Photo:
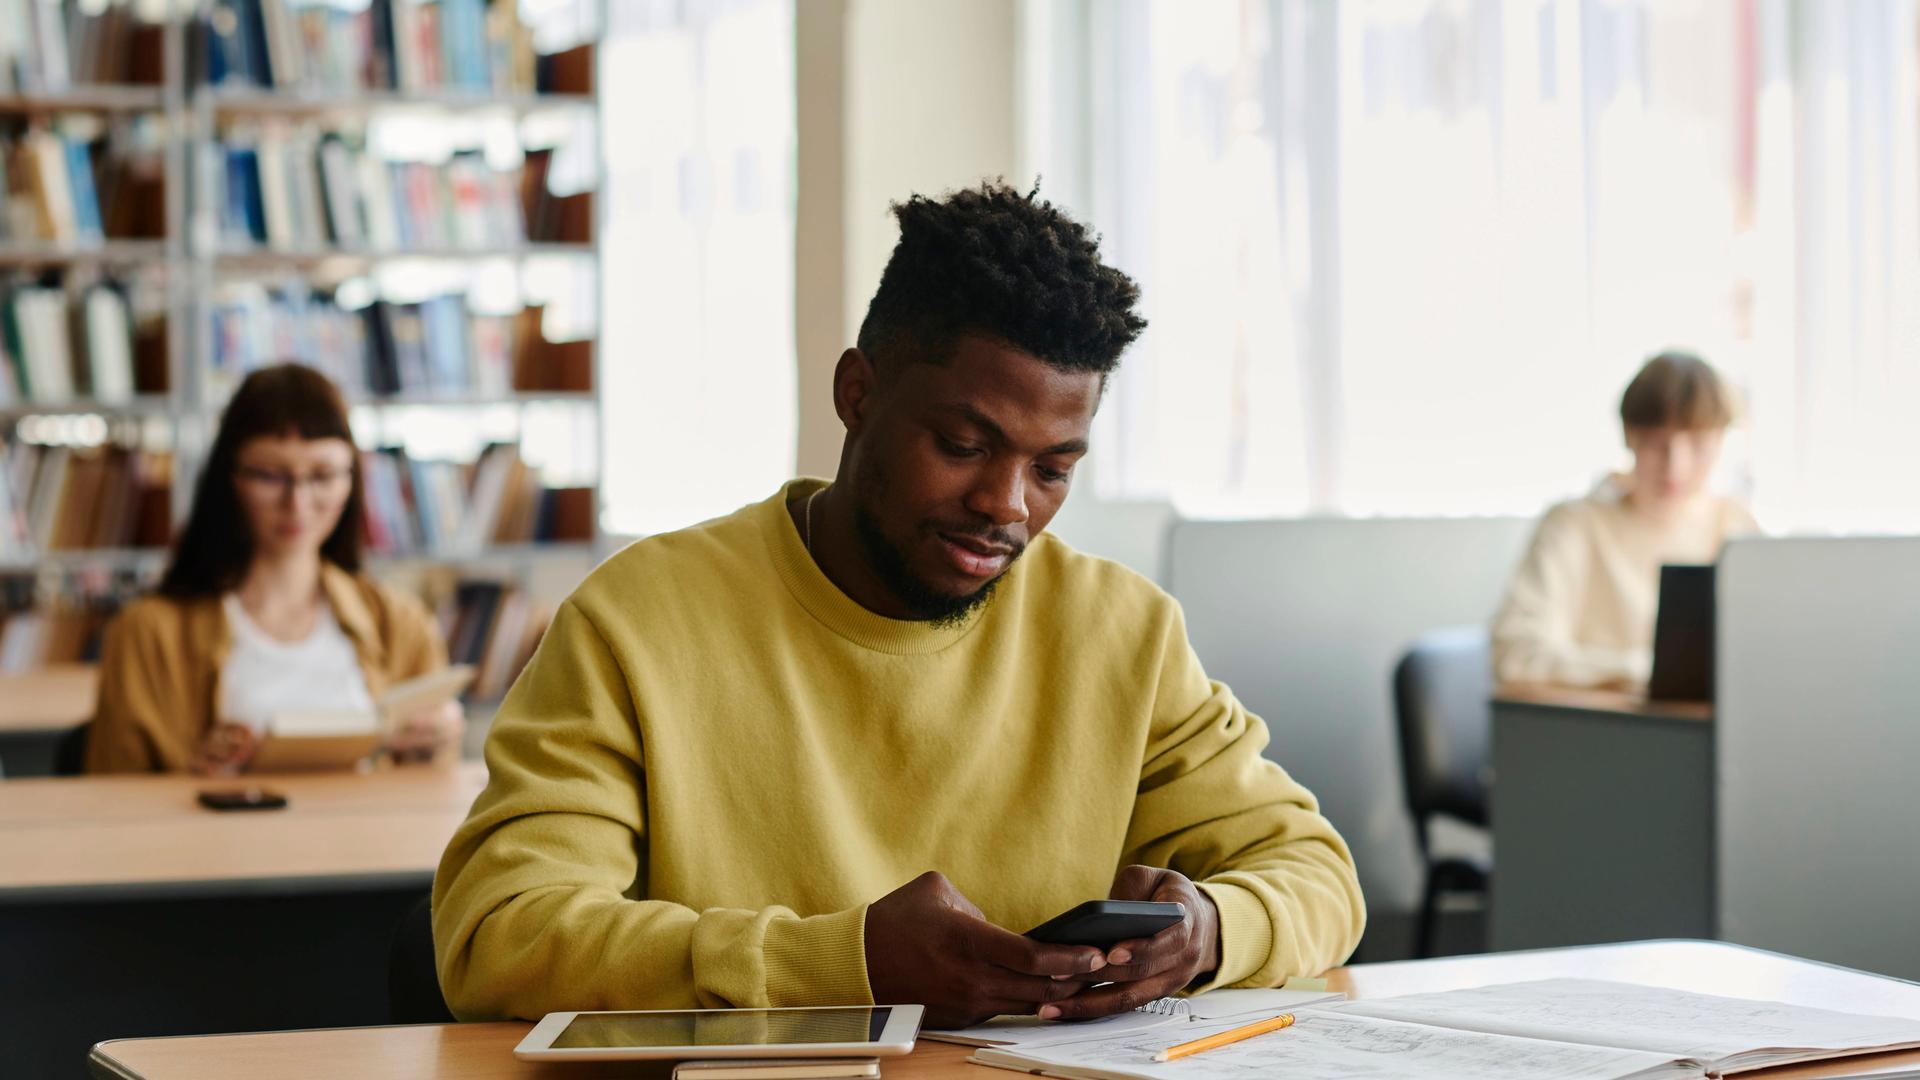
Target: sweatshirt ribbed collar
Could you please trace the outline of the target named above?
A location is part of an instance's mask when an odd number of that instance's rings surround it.
[[[791,500],[808,496],[826,487],[827,481],[815,478],[798,478],[783,486],[778,493],[751,510],[767,544],[778,574],[796,601],[813,617],[846,640],[871,650],[898,655],[926,654],[939,651],[964,639],[979,623],[988,604],[974,610],[958,626],[937,626],[927,621],[897,620],[876,614],[846,595],[827,577],[807,551],[799,531],[785,507]]]

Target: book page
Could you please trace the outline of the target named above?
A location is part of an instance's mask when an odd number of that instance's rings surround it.
[[[1242,1018],[1241,1023],[1322,1003],[1344,1000],[1345,995],[1339,992],[1272,989],[1222,989],[1188,998],[1163,998],[1132,1012],[1090,1021],[1043,1021],[1034,1016],[1004,1016],[964,1029],[922,1031],[923,1038],[966,1045],[1031,1047],[1107,1036],[1179,1023]]]
[[[972,1056],[977,1063],[1020,1069],[1043,1069],[1052,1076],[1137,1077],[1147,1080],[1264,1080],[1274,1077],[1342,1078],[1346,1080],[1571,1080],[1622,1080],[1629,1077],[1696,1077],[1704,1074],[1697,1066],[1675,1062],[1670,1055],[1497,1036],[1346,1015],[1328,1008],[1304,1010],[1292,1027],[1170,1062],[1154,1063],[1153,1056],[1171,1045],[1170,1035],[1186,1040],[1234,1028],[1232,1023],[1197,1024],[1021,1050],[985,1049]]]
[[[1456,1028],[1606,1046],[1629,1047],[1714,1062],[1759,1050],[1845,1050],[1895,1046],[1920,1041],[1920,1021],[1852,1014],[1772,1002],[1723,997],[1597,980],[1556,979],[1345,1003],[1330,1007],[1346,1013]]]
[[[1220,989],[1178,1000],[1185,1004],[1188,1014],[1198,1020],[1249,1018],[1276,1015],[1313,1005],[1346,1000],[1346,994],[1335,991],[1313,990],[1257,989]]]

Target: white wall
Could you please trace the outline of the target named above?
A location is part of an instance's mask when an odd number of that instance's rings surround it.
[[[1012,179],[1017,162],[1016,73],[1016,12],[1013,0],[805,0],[797,10],[801,188],[797,249],[800,472],[831,476],[837,462],[841,434],[828,389],[840,351],[851,344],[898,234],[888,206],[915,193],[936,194],[1000,175]],[[837,138],[838,146],[809,145],[809,135]]]
[[[836,358],[850,340],[844,320],[847,239],[845,225],[846,157],[847,0],[805,0],[796,4],[796,134],[795,331],[797,368],[797,468],[804,475],[833,475],[841,441],[841,428],[831,408],[830,380]]]

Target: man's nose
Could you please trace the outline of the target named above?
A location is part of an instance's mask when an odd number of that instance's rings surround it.
[[[997,465],[989,468],[969,494],[967,504],[969,509],[988,518],[998,527],[1006,527],[1026,520],[1028,516],[1026,501],[1027,487],[1022,469],[1014,465],[1001,466]]]

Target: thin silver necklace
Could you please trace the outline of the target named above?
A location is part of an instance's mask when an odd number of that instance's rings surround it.
[[[805,503],[803,516],[804,520],[803,541],[807,553],[811,557],[811,513],[814,500],[826,489],[823,487],[810,494]]]

